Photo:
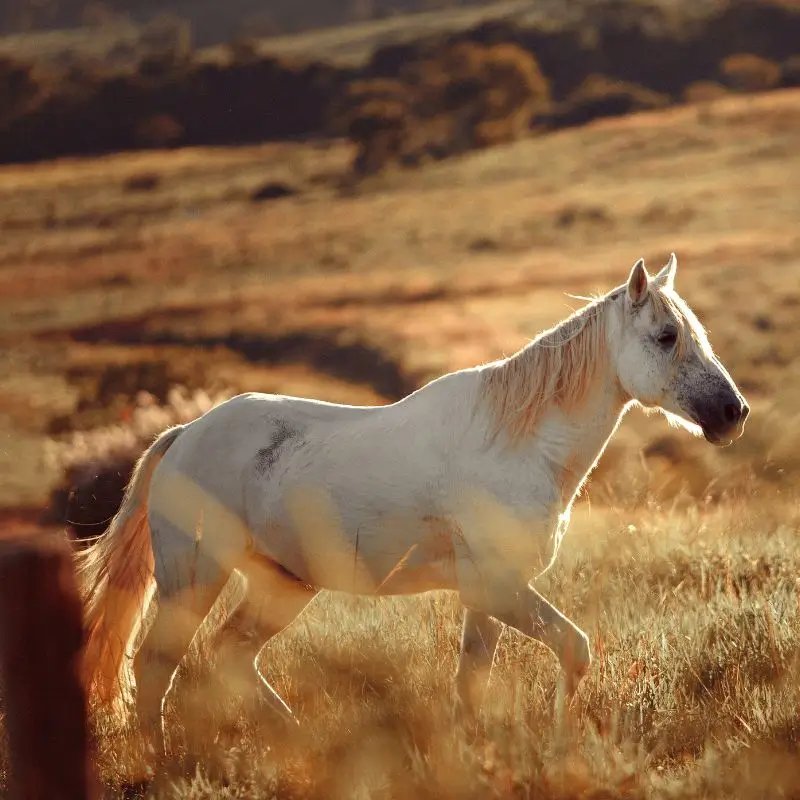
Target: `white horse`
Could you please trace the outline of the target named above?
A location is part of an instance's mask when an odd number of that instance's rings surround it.
[[[592,662],[587,636],[532,587],[533,580],[553,562],[569,520],[571,504],[627,409],[636,404],[663,411],[669,419],[719,446],[741,436],[749,406],[714,353],[698,320],[673,288],[677,264],[675,255],[652,279],[640,258],[625,284],[596,299],[506,359],[444,375],[397,402],[386,406],[358,407],[253,392],[234,397],[189,424],[165,430],[139,460],[120,509],[105,535],[75,555],[84,598],[87,635],[83,666],[85,684],[102,704],[122,697],[126,660],[151,598],[159,604],[134,663],[139,723],[163,744],[162,706],[174,674],[196,631],[234,569],[247,580],[247,594],[220,630],[234,631],[261,700],[291,719],[293,714],[254,666],[266,641],[290,624],[322,589],[377,595],[456,590],[465,610],[455,693],[466,712],[478,711],[504,624],[546,644],[558,657],[571,692]]]

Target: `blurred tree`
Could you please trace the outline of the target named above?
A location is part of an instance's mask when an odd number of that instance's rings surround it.
[[[349,0],[347,15],[349,21],[365,21],[374,18],[374,4],[373,0]]]
[[[9,58],[0,57],[0,122],[14,115],[21,107],[35,96],[38,90],[38,84],[34,77],[31,65],[19,63]]]
[[[99,0],[93,0],[84,6],[81,17],[82,24],[87,27],[96,28],[100,28],[127,19],[126,15],[109,7],[108,4]]]

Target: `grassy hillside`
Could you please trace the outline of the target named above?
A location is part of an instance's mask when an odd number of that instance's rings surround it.
[[[625,419],[577,507],[559,561],[538,589],[588,632],[595,660],[568,714],[553,704],[557,662],[545,648],[507,630],[498,651],[485,718],[477,731],[456,725],[451,698],[461,612],[451,593],[382,600],[323,593],[297,623],[274,639],[260,657],[261,669],[304,721],[301,730],[288,731],[264,713],[244,714],[245,675],[207,670],[223,653],[194,651],[187,682],[167,710],[179,753],[160,763],[144,752],[136,735],[103,715],[94,717],[98,763],[108,798],[373,798],[714,799],[800,796],[800,617],[800,458],[800,229],[800,88],[757,89],[778,67],[782,83],[798,40],[783,16],[775,36],[722,14],[711,38],[627,35],[625,6],[572,72],[552,67],[574,34],[540,34],[533,25],[466,27],[537,56],[551,94],[550,121],[505,144],[422,158],[411,168],[405,151],[355,182],[351,170],[361,144],[345,135],[211,147],[209,129],[171,145],[91,157],[94,134],[126,120],[103,97],[175,99],[187,86],[228,95],[238,85],[239,112],[261,121],[272,106],[247,86],[264,86],[268,41],[238,52],[239,66],[229,71],[230,52],[193,53],[159,81],[125,64],[73,73],[67,85],[50,75],[49,108],[84,108],[72,117],[84,157],[56,158],[53,116],[40,118],[43,159],[0,167],[0,537],[31,529],[99,533],[117,507],[132,462],[160,428],[195,417],[232,392],[262,390],[351,403],[391,403],[438,374],[508,355],[583,302],[576,298],[616,286],[639,255],[654,269],[674,250],[679,260],[678,285],[753,408],[743,439],[720,451],[635,410]],[[423,41],[402,52],[385,46],[363,74],[351,72],[373,49],[369,25],[285,41],[272,80],[306,74],[290,61],[316,40],[351,60],[317,75],[317,88],[337,75],[397,91],[408,63],[427,66],[425,86],[449,86]],[[586,74],[602,75],[600,96],[620,96],[619,77],[634,64],[639,86],[669,96],[666,106],[586,120]],[[169,117],[179,106],[138,106]],[[748,52],[770,62],[727,59]],[[0,786],[9,769],[0,748]],[[219,124],[217,145],[231,133]]]
[[[682,284],[753,400],[789,410],[795,400],[786,370],[797,370],[795,245],[798,196],[787,181],[796,170],[797,93],[791,90],[758,97],[741,97],[602,123],[491,149],[412,172],[392,170],[352,190],[339,187],[351,156],[348,145],[272,145],[226,151],[194,149],[2,169],[4,237],[0,251],[0,317],[10,372],[3,408],[13,446],[6,445],[4,476],[6,504],[23,495],[42,504],[57,475],[42,479],[35,437],[116,422],[142,388],[164,401],[172,383],[204,388],[313,390],[315,380],[334,397],[395,398],[436,374],[509,352],[571,308],[563,292],[584,294],[616,283],[635,251],[655,260],[673,248],[687,264]],[[692,465],[685,478],[696,495],[722,468],[749,481],[742,467],[757,457],[765,480],[791,473],[789,452],[768,446],[768,429],[748,437],[756,449],[711,454],[700,442],[685,442],[675,451],[658,444],[667,433],[657,421],[640,419],[629,429],[653,435],[653,485],[681,478],[671,463]],[[261,200],[263,188],[281,187],[288,196]],[[33,414],[24,398],[30,394],[42,398]],[[630,450],[634,470],[640,457]]]

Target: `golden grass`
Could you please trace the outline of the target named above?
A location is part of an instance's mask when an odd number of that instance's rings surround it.
[[[796,791],[800,724],[797,650],[800,643],[800,608],[796,597],[800,552],[795,541],[800,515],[796,503],[777,506],[752,497],[722,507],[676,512],[662,509],[578,511],[556,567],[544,583],[543,592],[589,632],[596,659],[568,715],[557,714],[550,692],[557,678],[556,660],[545,648],[506,630],[496,659],[485,716],[479,731],[464,731],[452,718],[451,685],[457,654],[460,613],[453,597],[445,593],[382,600],[323,593],[293,627],[274,639],[260,657],[265,674],[304,720],[300,731],[288,732],[271,716],[240,717],[236,697],[244,690],[231,674],[217,677],[197,655],[169,716],[179,754],[160,769],[148,797],[562,797],[763,797],[768,768],[770,796]],[[136,736],[119,738],[100,720],[100,765],[105,782],[118,789],[146,774],[151,762],[137,751]]]
[[[800,93],[784,90],[765,97],[736,97],[603,123],[493,149],[411,173],[389,173],[348,196],[338,194],[335,178],[350,160],[348,148],[289,145],[214,151],[193,150],[0,169],[0,367],[0,489],[3,505],[36,505],[61,475],[39,462],[50,423],[61,416],[79,427],[117,422],[124,403],[101,400],[97,385],[115,366],[162,360],[164,381],[198,387],[287,391],[339,400],[380,401],[370,360],[360,380],[329,374],[338,349],[357,343],[385,359],[412,385],[445,371],[510,354],[579,305],[564,293],[587,294],[621,283],[638,255],[654,268],[674,249],[680,262],[676,287],[709,330],[712,344],[748,397],[753,410],[743,439],[719,451],[638,412],[627,417],[577,508],[563,550],[541,590],[590,633],[596,661],[580,690],[571,724],[562,730],[547,693],[557,677],[556,661],[544,648],[507,632],[501,643],[484,731],[467,735],[451,722],[450,690],[457,650],[459,613],[451,594],[379,601],[325,594],[265,651],[265,672],[304,719],[303,730],[291,735],[267,718],[244,718],[211,673],[188,697],[186,755],[158,768],[150,797],[366,797],[719,798],[798,794],[798,643],[800,388],[800,251],[797,137]],[[99,763],[111,797],[147,773],[135,741],[98,720]],[[309,363],[308,349],[258,364],[223,344],[234,334],[254,342],[250,355],[302,333],[318,336],[334,355]],[[252,204],[249,192],[268,180],[290,181],[301,193],[273,203]],[[162,177],[152,192],[128,192],[125,181],[146,171]]]

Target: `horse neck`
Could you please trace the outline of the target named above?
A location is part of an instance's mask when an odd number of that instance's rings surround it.
[[[515,446],[528,449],[534,457],[543,456],[557,488],[556,495],[562,506],[568,505],[601,455],[628,405],[628,400],[621,388],[610,351],[615,325],[607,307],[586,308],[507,359],[492,366],[495,372],[487,373],[486,385],[495,404],[496,419],[502,420],[512,410],[508,417],[513,423],[505,428]],[[530,396],[544,395],[549,399],[538,404],[526,403],[525,385],[534,387]],[[546,375],[544,384],[536,376]]]
[[[585,404],[579,413],[568,414],[556,413],[551,416],[551,424],[543,425],[538,444],[545,452],[553,454],[549,457],[553,480],[558,490],[557,495],[561,507],[569,506],[600,458],[629,405],[619,388],[616,377],[609,374],[605,379],[595,381],[585,399]]]

